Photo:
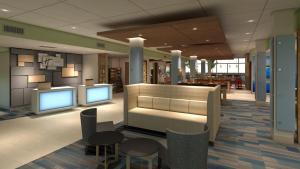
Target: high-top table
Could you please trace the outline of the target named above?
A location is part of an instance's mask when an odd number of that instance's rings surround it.
[[[133,138],[135,139],[130,139],[122,143],[120,148],[122,153],[124,153],[126,156],[126,169],[130,169],[130,165],[131,161],[130,162],[131,157],[134,157],[146,160],[148,161],[148,169],[152,169],[153,165],[152,164],[154,158],[159,156],[158,155],[159,147],[159,143],[156,141],[146,138]]]
[[[105,131],[101,132],[98,132],[92,135],[88,140],[89,144],[96,146],[96,157],[98,161],[99,159],[99,146],[104,146],[104,162],[99,162],[101,163],[99,164],[104,166],[104,169],[107,169],[109,164],[113,163],[117,161],[118,161],[119,154],[118,147],[119,143],[121,143],[124,137],[125,136],[121,133],[116,131]],[[115,150],[114,159],[110,161],[107,159],[109,158],[107,154],[107,147],[111,145],[113,145],[115,146]]]

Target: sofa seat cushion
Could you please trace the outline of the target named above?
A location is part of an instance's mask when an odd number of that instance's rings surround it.
[[[203,131],[204,127],[204,126],[207,122],[207,116],[200,115],[196,114],[182,113],[170,111],[161,110],[153,109],[141,108],[137,107],[130,110],[129,109],[128,116],[128,125],[131,126],[153,130],[157,131],[164,132],[168,129],[169,129],[180,132],[196,132]]]

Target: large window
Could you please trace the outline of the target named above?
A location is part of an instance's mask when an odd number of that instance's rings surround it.
[[[212,73],[227,74],[225,73],[234,74],[241,74],[245,73],[245,58],[234,58],[236,59],[226,60],[217,60],[215,61],[216,65],[211,71]],[[196,65],[198,74],[199,73],[201,73],[201,60],[197,60]],[[205,73],[208,73],[208,64],[206,61],[205,66]]]

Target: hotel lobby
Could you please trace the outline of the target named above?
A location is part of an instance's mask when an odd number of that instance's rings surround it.
[[[0,169],[183,169],[296,169],[300,168],[300,84],[300,58],[300,0],[294,0],[43,0],[0,0]]]

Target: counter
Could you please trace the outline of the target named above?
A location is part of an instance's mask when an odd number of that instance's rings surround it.
[[[52,87],[51,89],[47,90],[42,90],[34,89],[32,92],[32,111],[37,114],[53,112],[70,109],[74,108],[77,106],[76,93],[76,88],[68,86],[64,86],[66,87]]]
[[[96,84],[92,86],[80,85],[78,88],[78,101],[79,105],[88,106],[104,103],[109,102],[112,100],[112,85],[110,84]]]

